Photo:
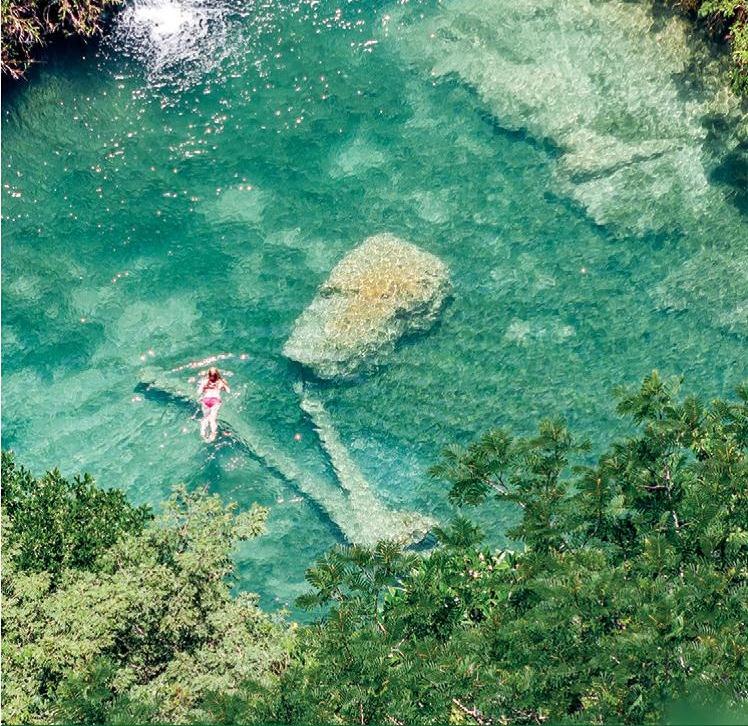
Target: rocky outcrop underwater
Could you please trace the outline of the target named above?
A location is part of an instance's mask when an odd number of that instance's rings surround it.
[[[322,448],[330,458],[336,481],[321,477],[298,463],[292,453],[282,447],[273,434],[237,411],[236,398],[241,393],[233,392],[231,401],[221,409],[219,416],[221,430],[270,471],[296,488],[321,509],[349,543],[372,545],[385,538],[407,545],[422,542],[436,521],[420,513],[400,510],[389,506],[368,483],[348,454],[323,406],[299,385],[298,392],[302,409],[311,418],[320,438]],[[193,410],[197,408],[195,396],[196,376],[200,362],[169,371],[147,366],[142,370],[137,390],[164,404],[175,404]],[[192,369],[193,377],[187,378],[184,369]]]
[[[637,237],[646,238],[642,251],[655,239],[679,246],[683,253],[683,264],[664,272],[662,283],[647,291],[657,309],[678,312],[691,307],[732,334],[748,335],[748,304],[733,302],[745,298],[748,263],[744,219],[739,208],[746,191],[715,182],[723,165],[733,162],[748,147],[748,115],[745,104],[730,91],[727,68],[697,39],[685,18],[658,11],[654,3],[613,0],[558,0],[554,2],[498,0],[453,0],[427,16],[406,5],[394,12],[383,33],[409,65],[429,73],[435,82],[457,83],[471,90],[498,129],[520,133],[548,147],[556,183],[549,192],[569,199],[594,221],[635,248]]]
[[[558,152],[556,171],[559,190],[580,204],[595,221],[627,234],[681,230],[714,212],[713,205],[722,206],[707,176],[716,162],[707,140],[716,119],[740,116],[739,100],[730,92],[716,62],[704,52],[695,58],[697,44],[686,21],[678,17],[656,17],[647,3],[577,0],[512,2],[508,0],[454,0],[426,18],[406,8],[386,26],[408,63],[425,68],[436,80],[454,78],[473,89],[501,128],[522,131],[540,142],[549,142]],[[721,138],[718,153],[727,153],[738,141],[736,137]],[[688,67],[699,63],[698,83],[686,77]]]
[[[451,290],[448,270],[445,264],[435,256],[391,234],[379,234],[369,238],[343,258],[335,267],[308,307],[298,319],[283,351],[285,356],[308,367],[319,377],[325,379],[345,379],[382,361],[404,335],[429,329],[435,322]]]

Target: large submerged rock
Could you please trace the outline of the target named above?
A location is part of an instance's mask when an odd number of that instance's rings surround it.
[[[287,357],[309,367],[321,378],[349,377],[362,368],[380,362],[404,334],[429,329],[436,319],[451,289],[448,267],[435,256],[390,234],[380,234],[367,239],[338,263],[309,306],[296,321],[293,331],[283,350]]]

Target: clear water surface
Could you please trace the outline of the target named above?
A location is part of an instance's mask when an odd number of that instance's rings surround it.
[[[330,464],[292,388],[302,373],[280,354],[293,323],[339,258],[371,234],[388,230],[440,256],[450,266],[456,294],[436,328],[402,344],[386,365],[352,383],[315,385],[351,455],[382,498],[396,506],[448,518],[444,486],[424,474],[445,444],[466,441],[493,424],[528,432],[542,416],[563,414],[576,430],[601,443],[618,427],[608,395],[614,384],[636,381],[654,368],[683,375],[706,396],[723,395],[748,374],[748,229],[740,108],[721,86],[719,64],[674,21],[631,3],[469,1],[435,2],[132,0],[100,49],[57,55],[35,71],[31,83],[3,97],[3,444],[35,471],[58,466],[67,474],[88,470],[105,486],[120,486],[137,502],[159,503],[176,481],[209,488],[246,506],[255,500],[271,508],[267,534],[239,550],[241,586],[260,592],[264,606],[287,604],[303,589],[303,570],[341,536],[333,523],[298,489],[228,438],[210,447],[200,441],[193,411],[142,395],[136,388],[144,364],[170,369],[219,353],[234,354],[222,362],[235,390],[230,400],[287,457],[334,484]],[[490,507],[481,516],[497,544],[513,513]],[[708,83],[690,71],[696,63],[713,70]]]

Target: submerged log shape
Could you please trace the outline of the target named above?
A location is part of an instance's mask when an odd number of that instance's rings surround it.
[[[383,501],[362,474],[341,441],[332,421],[321,403],[299,384],[296,388],[302,408],[310,417],[319,435],[323,449],[329,458],[336,480],[330,481],[299,464],[295,455],[279,446],[273,435],[265,430],[256,422],[246,420],[231,401],[221,408],[219,415],[219,425],[223,433],[227,433],[270,471],[296,488],[316,504],[334,524],[349,543],[373,547],[378,541],[386,539],[409,545],[421,542],[436,523],[434,519],[416,512],[393,509]],[[189,381],[182,375],[149,367],[142,370],[137,390],[164,403],[177,403],[194,411],[198,405],[195,398],[195,380]],[[239,391],[233,391],[232,399],[239,395]]]
[[[451,289],[448,267],[435,256],[390,234],[380,234],[367,239],[338,263],[309,306],[296,321],[293,331],[283,350],[285,356],[310,368],[320,378],[348,378],[364,367],[379,363],[384,355],[392,351],[398,339],[411,332],[427,330],[435,321]]]

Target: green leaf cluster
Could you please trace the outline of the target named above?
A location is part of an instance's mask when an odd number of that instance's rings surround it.
[[[521,551],[494,552],[481,543],[481,532],[463,515],[438,533],[442,545],[423,559],[389,544],[371,548],[337,548],[307,573],[311,589],[299,604],[328,608],[318,622],[301,632],[292,659],[274,690],[267,693],[263,713],[282,723],[436,724],[639,723],[661,722],[671,705],[689,697],[693,707],[720,699],[729,709],[745,708],[748,691],[747,597],[748,585],[748,387],[738,391],[738,401],[704,404],[692,396],[680,396],[678,380],[664,380],[655,372],[639,388],[618,390],[618,412],[630,421],[632,434],[612,443],[596,461],[590,463],[587,442],[575,439],[561,421],[543,421],[536,436],[516,437],[505,431],[492,431],[466,448],[450,448],[431,474],[445,480],[453,501],[471,506],[495,499],[513,502],[520,510],[520,522],[511,534],[523,544]]]
[[[90,569],[95,567],[97,559],[125,533],[139,534],[153,515],[146,506],[134,508],[119,489],[100,489],[88,474],[67,481],[57,469],[36,480],[22,467],[17,466],[12,452],[2,452],[2,508],[6,528],[4,545],[12,550],[12,558],[18,568],[30,572],[46,571],[56,578],[66,569]]]
[[[119,492],[98,490],[89,477],[69,482],[54,471],[37,480],[6,456],[3,462],[3,584],[2,695],[5,720],[32,723],[179,722],[203,717],[198,704],[214,691],[229,694],[241,684],[269,682],[284,665],[293,631],[258,608],[256,598],[246,593],[232,598],[232,550],[237,541],[260,534],[267,511],[257,506],[243,513],[204,492],[177,487],[158,517],[128,504]]]

